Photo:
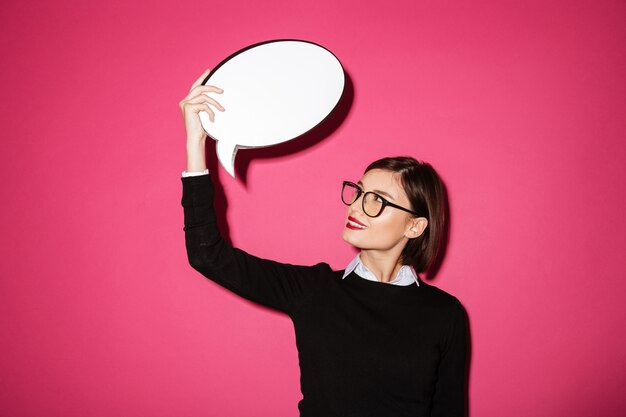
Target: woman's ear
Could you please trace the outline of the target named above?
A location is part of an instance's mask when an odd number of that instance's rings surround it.
[[[428,225],[428,220],[422,216],[417,218],[412,218],[409,223],[409,226],[405,232],[405,237],[411,239],[416,238],[423,234]]]

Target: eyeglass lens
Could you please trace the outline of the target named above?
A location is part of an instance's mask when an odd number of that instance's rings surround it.
[[[359,188],[358,188],[351,184],[347,183],[346,182],[343,186],[342,193],[342,201],[347,205],[351,205],[359,196],[360,192]]]
[[[382,199],[376,194],[371,192],[364,193],[364,199],[362,203],[362,207],[365,214],[371,217],[375,217],[379,215],[383,208],[384,204]],[[353,204],[359,197],[362,192],[357,186],[349,183],[347,183],[343,186],[342,195],[342,201],[347,205]]]

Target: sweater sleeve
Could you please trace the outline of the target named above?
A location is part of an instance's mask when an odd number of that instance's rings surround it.
[[[232,246],[223,239],[218,229],[213,204],[214,187],[209,175],[182,177],[183,190],[182,203],[184,211],[184,225],[186,248],[190,265],[206,277],[244,298],[289,314],[295,311],[306,296],[319,286],[321,280],[332,271],[328,265],[323,263],[313,266],[299,266],[281,263],[256,257]]]
[[[466,313],[459,301],[455,299],[454,308],[438,370],[438,374],[433,402],[432,417],[465,417],[466,405],[466,361],[468,346]]]

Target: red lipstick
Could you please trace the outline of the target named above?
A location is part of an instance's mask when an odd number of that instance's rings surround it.
[[[348,215],[348,222],[347,222],[345,227],[351,230],[362,230],[367,226],[350,215],[349,217]],[[351,224],[351,222],[353,223],[355,224]],[[358,227],[361,226],[363,227]]]

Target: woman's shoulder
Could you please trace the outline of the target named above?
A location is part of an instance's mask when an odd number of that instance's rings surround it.
[[[464,308],[458,298],[451,294],[431,284],[429,284],[420,279],[419,282],[419,292],[425,302],[439,310],[448,310],[452,312],[464,311]]]

